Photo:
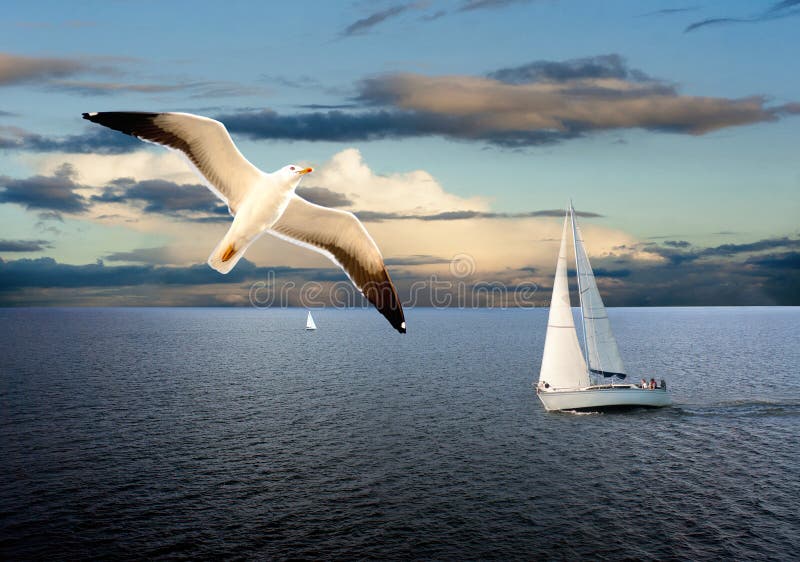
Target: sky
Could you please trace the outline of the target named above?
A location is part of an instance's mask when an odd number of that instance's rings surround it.
[[[316,168],[297,189],[308,200],[357,213],[379,246],[406,305],[540,305],[548,303],[565,206],[573,199],[601,291],[608,305],[800,305],[800,67],[800,0],[734,1],[423,0],[228,2],[9,2],[0,25],[0,305],[223,305],[331,303],[347,292],[346,277],[324,257],[266,235],[254,244],[232,274],[223,277],[204,265],[231,218],[178,155],[82,120],[82,111],[187,111],[223,121],[246,158],[268,172],[291,162]]]

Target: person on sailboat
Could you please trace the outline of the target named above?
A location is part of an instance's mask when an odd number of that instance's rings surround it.
[[[657,387],[656,383],[654,378],[651,378],[650,383],[650,388],[651,390],[655,390]]]
[[[645,378],[642,378],[640,383],[640,387],[643,389],[647,389],[648,388],[648,384]]]

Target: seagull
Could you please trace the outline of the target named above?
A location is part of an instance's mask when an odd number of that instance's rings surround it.
[[[241,154],[222,123],[206,117],[185,113],[95,112],[83,114],[83,118],[120,132],[179,151],[185,155],[194,169],[213,193],[226,203],[230,213],[234,218],[228,231],[210,255],[208,265],[222,274],[230,272],[252,243],[266,232],[272,235],[323,254],[341,267],[353,284],[401,334],[407,331],[401,304],[378,247],[363,225],[352,213],[319,206],[299,197],[294,191],[302,178],[313,171],[310,167],[287,165],[272,173],[262,172]]]

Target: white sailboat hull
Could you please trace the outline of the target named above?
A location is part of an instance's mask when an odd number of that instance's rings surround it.
[[[543,390],[536,392],[547,411],[570,410],[585,410],[594,411],[606,409],[634,407],[663,407],[671,404],[670,396],[665,389],[643,389],[630,385],[600,385],[600,386],[574,390]]]

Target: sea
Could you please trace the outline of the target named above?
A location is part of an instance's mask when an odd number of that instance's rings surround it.
[[[408,309],[408,335],[399,335],[374,309],[314,309],[317,331],[306,332],[304,309],[170,308],[0,308],[0,560],[222,559],[231,560],[329,559],[542,560],[797,560],[800,545],[800,308],[617,308],[608,310],[630,377],[665,379],[675,404],[670,408],[596,414],[546,413],[535,393],[547,319],[547,309]]]

